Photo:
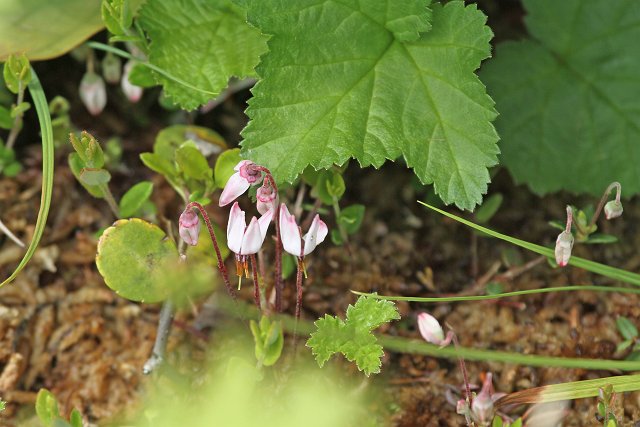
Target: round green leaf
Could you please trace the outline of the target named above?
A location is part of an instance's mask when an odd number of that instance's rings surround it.
[[[102,169],[88,168],[84,168],[80,171],[79,180],[86,185],[94,186],[108,183],[110,181],[111,177],[110,173],[106,170]]]
[[[164,267],[177,264],[179,257],[174,242],[166,238],[165,234],[159,227],[137,218],[126,220],[120,220],[106,230],[99,240],[96,261],[97,266],[107,285],[119,295],[130,300],[150,303],[161,301],[168,296],[169,291],[162,283],[161,277],[166,271]]]
[[[355,204],[347,207],[342,210],[338,219],[339,223],[343,226],[344,230],[349,234],[353,234],[358,231],[362,223],[365,211],[365,206],[361,204]]]
[[[175,151],[175,159],[180,169],[187,177],[199,180],[205,180],[212,177],[212,171],[208,164],[207,160],[201,152],[191,144],[184,144]]]
[[[59,0],[53,1],[31,0],[2,0],[0,6],[0,61],[4,61],[11,53],[25,53],[29,59],[34,60],[47,59],[59,56],[69,51],[100,30],[103,26],[100,14],[100,2],[83,0]]]

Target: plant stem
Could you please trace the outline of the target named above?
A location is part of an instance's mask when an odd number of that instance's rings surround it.
[[[108,185],[105,183],[99,185],[99,187],[102,191],[104,195],[104,197],[116,218],[120,218],[118,204],[117,204],[113,195],[110,190]]]
[[[297,261],[296,287],[297,297],[296,298],[295,319],[299,319],[301,314],[302,294],[303,294],[302,283],[302,276],[304,268],[303,263],[303,258],[298,256]]]
[[[473,407],[472,406],[472,398],[468,376],[468,372],[467,372],[465,363],[463,357],[459,355],[458,357],[458,361],[463,378],[465,389],[465,399],[469,408]],[[451,329],[452,333],[452,339],[456,352],[458,352],[460,345],[456,334]],[[467,417],[467,424],[470,425],[470,421]]]
[[[207,213],[202,205],[196,202],[190,202],[185,209],[197,209],[200,213],[204,220],[214,247],[218,262],[218,268],[220,272],[223,277],[224,282],[228,292],[235,300],[236,296],[235,292],[232,287],[229,279],[228,273],[221,254],[213,228],[209,217]]]
[[[163,304],[160,312],[156,337],[151,357],[145,362],[143,369],[143,374],[147,375],[154,371],[162,363],[166,349],[168,338],[170,332],[174,314],[174,310],[173,303],[168,299]]]
[[[600,200],[595,212],[590,221],[588,228],[591,229],[598,219],[601,213],[611,191],[615,186],[616,190],[616,202],[620,202],[621,190],[621,184],[618,182],[613,182],[608,186]]]
[[[13,149],[15,142],[20,131],[23,113],[19,113],[15,118],[11,129],[7,139],[6,146],[7,149]],[[18,95],[16,103],[17,107],[22,104],[24,100],[24,95],[25,89],[22,85],[22,81],[19,81],[19,86]]]
[[[570,233],[571,233],[572,223],[573,216],[573,212],[571,206],[567,205],[566,209],[567,217],[566,223],[565,232]]]
[[[341,237],[343,241],[343,243],[348,244],[348,235],[343,225],[339,222],[341,212],[338,201],[338,200],[334,195],[333,200],[333,208],[335,216],[337,226]]]
[[[256,258],[255,254],[251,254],[250,259],[253,276],[254,288],[254,297],[255,303],[258,309],[262,310],[260,289],[258,276],[258,272]]]

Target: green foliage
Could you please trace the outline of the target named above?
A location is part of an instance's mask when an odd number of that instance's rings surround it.
[[[131,187],[121,198],[119,204],[119,209],[120,217],[125,218],[135,216],[141,209],[148,200],[152,193],[153,189],[153,183],[149,181],[143,181]]]
[[[271,321],[267,316],[263,316],[258,324],[255,320],[250,320],[250,327],[255,343],[255,355],[261,365],[267,366],[271,366],[275,364],[279,358],[283,349],[284,341],[282,326],[281,321]]]
[[[101,9],[101,17],[107,29],[113,34],[117,36],[125,36],[128,32],[127,30],[133,25],[133,15],[129,0],[102,0]]]
[[[337,220],[338,223],[340,223],[348,234],[352,234],[356,233],[359,229],[362,223],[364,216],[365,210],[365,206],[361,204],[353,204],[341,210],[340,214]]]
[[[87,167],[81,169],[78,179],[84,184],[91,187],[106,184],[110,181],[111,177],[110,173],[104,169],[85,168]]]
[[[59,0],[53,1],[31,0],[7,0],[0,3],[0,61],[4,61],[10,54],[23,53],[31,60],[49,59],[59,56],[69,51],[101,29],[103,25],[100,16],[100,5],[98,1],[76,0]]]
[[[17,94],[26,88],[31,79],[30,63],[25,54],[17,55],[11,54],[7,59],[3,68],[3,75],[4,81],[8,89],[15,94]]]
[[[233,76],[242,78],[254,75],[254,67],[258,64],[260,56],[266,51],[266,37],[246,23],[244,11],[230,0],[222,0],[214,2],[203,0],[147,0],[140,11],[139,22],[151,41],[149,48],[149,62],[179,79],[184,80],[206,92],[198,91],[186,87],[156,72],[155,77],[163,86],[167,96],[184,109],[193,109],[216,97],[227,85],[229,79]]]
[[[80,139],[73,133],[69,134],[71,144],[81,160],[87,167],[96,169],[104,167],[104,155],[101,147],[97,140],[92,135],[85,131],[82,131]]]
[[[626,317],[621,316],[616,319],[616,324],[621,334],[626,340],[630,340],[638,338],[638,330],[634,324]]]
[[[499,192],[488,197],[484,200],[482,204],[475,212],[475,218],[478,223],[482,224],[486,224],[495,214],[501,206],[503,201],[503,196]]]
[[[169,295],[169,290],[164,284],[162,278],[170,267],[175,267],[178,259],[178,253],[173,241],[166,238],[165,233],[157,226],[137,218],[126,220],[120,220],[104,231],[98,243],[98,251],[96,259],[96,264],[107,285],[119,295],[130,300],[151,303],[161,301]]]
[[[214,169],[214,178],[216,187],[222,189],[226,184],[228,180],[235,172],[234,168],[242,159],[240,156],[240,149],[229,149],[221,153],[217,158]]]
[[[65,421],[60,415],[57,399],[55,397],[51,392],[45,389],[40,389],[37,395],[35,407],[37,417],[45,427],[83,427],[83,421],[80,412],[75,408],[71,411],[69,422]]]
[[[0,398],[0,412],[4,411],[6,408],[6,402],[4,401]]]
[[[227,147],[221,137],[216,133],[208,129],[196,126],[175,125],[163,130],[157,135],[153,153],[142,153],[140,157],[143,163],[151,169],[163,175],[180,196],[187,201],[186,194],[190,195],[189,201],[197,201],[203,204],[211,203],[208,195],[216,188],[213,176],[213,171],[201,151],[203,146],[211,151],[213,146],[217,152]]]
[[[22,169],[22,165],[15,159],[15,153],[13,149],[7,148],[0,140],[0,173],[7,177],[13,177],[17,175]]]
[[[339,200],[345,192],[346,188],[344,180],[340,172],[334,169],[330,169],[325,171],[320,171],[314,178],[314,182],[312,192],[312,196],[320,199],[324,204],[331,205],[337,200]]]
[[[640,2],[620,0],[604,2],[596,0],[525,0],[524,4],[528,14],[525,21],[532,38],[516,42],[506,42],[497,46],[495,58],[487,63],[481,74],[495,100],[500,114],[495,124],[502,139],[502,160],[517,181],[526,183],[534,192],[542,194],[562,189],[596,195],[612,181],[619,181],[628,193],[640,193],[640,181],[637,177],[637,166],[640,160],[640,116],[637,111],[636,95],[640,90],[640,57],[635,42],[640,39]]]
[[[350,361],[355,361],[359,369],[368,376],[372,373],[379,373],[384,349],[378,343],[376,338],[371,332],[382,324],[401,318],[394,304],[390,302],[366,297],[360,297],[354,306],[349,305],[345,321],[333,316],[326,315],[315,322],[317,329],[306,343],[311,349],[320,367],[335,353],[341,353]]]
[[[0,128],[8,130],[12,128],[14,120],[11,116],[11,110],[1,105],[0,106]]]
[[[317,169],[345,163],[349,158],[355,158],[363,165],[379,166],[386,160],[403,156],[423,183],[434,183],[435,190],[445,202],[469,209],[479,203],[489,180],[488,167],[497,163],[497,135],[490,122],[497,116],[492,101],[474,72],[490,53],[491,30],[485,25],[486,17],[475,5],[464,6],[462,2],[433,5],[432,28],[427,32],[431,13],[426,0],[403,2],[384,0],[334,2],[329,0],[309,2],[303,8],[297,0],[278,1],[246,0],[250,22],[271,36],[268,50],[257,69],[260,80],[254,88],[247,112],[251,120],[243,132],[243,155],[269,167],[279,181],[293,181],[309,164]]]

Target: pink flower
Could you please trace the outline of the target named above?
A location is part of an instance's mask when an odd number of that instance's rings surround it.
[[[494,393],[492,382],[492,373],[487,373],[485,377],[481,391],[473,400],[471,405],[472,415],[475,420],[483,425],[493,420],[495,412],[494,408],[494,404],[497,400],[505,395],[504,393]]]
[[[121,83],[121,88],[126,96],[131,102],[135,103],[139,101],[141,97],[143,92],[143,88],[139,86],[134,85],[129,81],[129,77],[132,69],[135,64],[134,62],[130,60],[125,64],[124,68],[124,72],[122,76]]]
[[[445,338],[444,332],[438,321],[431,315],[425,312],[418,314],[418,325],[420,333],[427,342],[438,345],[441,347],[447,346],[453,338],[453,332],[449,332]]]
[[[275,211],[276,206],[277,202],[277,194],[271,185],[267,185],[263,184],[262,186],[258,188],[256,195],[257,201],[257,209],[260,214],[264,214],[271,209]]]
[[[231,209],[227,230],[227,244],[230,250],[240,257],[257,253],[262,245],[265,239],[269,224],[273,217],[273,210],[268,211],[258,219],[254,216],[247,227],[245,217],[245,213],[235,201]]]
[[[95,116],[101,113],[105,106],[106,106],[107,98],[105,82],[100,76],[93,72],[87,72],[83,77],[80,84],[79,92],[82,102],[90,113]]]
[[[199,235],[201,226],[198,215],[193,209],[187,209],[180,215],[179,220],[179,234],[183,241],[188,244],[193,246],[197,245]]]
[[[241,160],[234,168],[235,172],[228,180],[219,199],[219,207],[225,206],[233,201],[249,189],[251,185],[257,182],[263,177],[258,165],[248,160]]]
[[[301,237],[301,232],[295,220],[295,218],[288,210],[283,202],[280,208],[280,215],[279,222],[283,249],[287,252],[293,255],[301,258],[312,252],[316,246],[324,240],[328,233],[327,225],[316,215],[307,233]]]

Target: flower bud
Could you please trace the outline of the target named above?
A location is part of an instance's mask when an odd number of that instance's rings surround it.
[[[274,211],[277,204],[276,198],[277,195],[274,190],[271,186],[263,185],[257,189],[256,197],[257,199],[257,209],[260,214],[263,215],[272,208]]]
[[[614,200],[612,200],[605,204],[604,210],[605,216],[607,220],[613,219],[621,216],[623,212],[623,208],[621,202]]]
[[[139,86],[134,85],[129,81],[129,77],[132,69],[135,64],[134,62],[130,60],[125,64],[124,69],[124,73],[121,80],[121,87],[124,93],[129,100],[134,103],[138,102],[142,96],[143,88]]]
[[[198,215],[195,211],[191,209],[187,209],[180,215],[179,222],[179,232],[180,236],[184,242],[188,244],[193,246],[197,245],[201,225],[199,219]]]
[[[445,339],[444,332],[438,321],[431,315],[427,313],[423,312],[418,315],[418,324],[419,330],[422,336],[426,341],[437,345],[441,345]]]
[[[476,419],[481,423],[487,423],[493,419],[494,411],[494,407],[492,395],[492,374],[488,373],[485,378],[481,392],[472,400],[472,411]]]
[[[105,83],[103,79],[100,76],[93,72],[86,72],[82,79],[79,90],[81,100],[90,113],[95,116],[101,113],[105,106],[107,101],[107,97]]]
[[[567,265],[569,261],[574,241],[574,238],[571,232],[565,230],[558,235],[556,242],[555,251],[555,256],[556,262],[561,268]]]
[[[102,62],[102,73],[104,78],[108,83],[112,84],[116,84],[120,81],[121,75],[121,61],[119,57],[108,51]]]

